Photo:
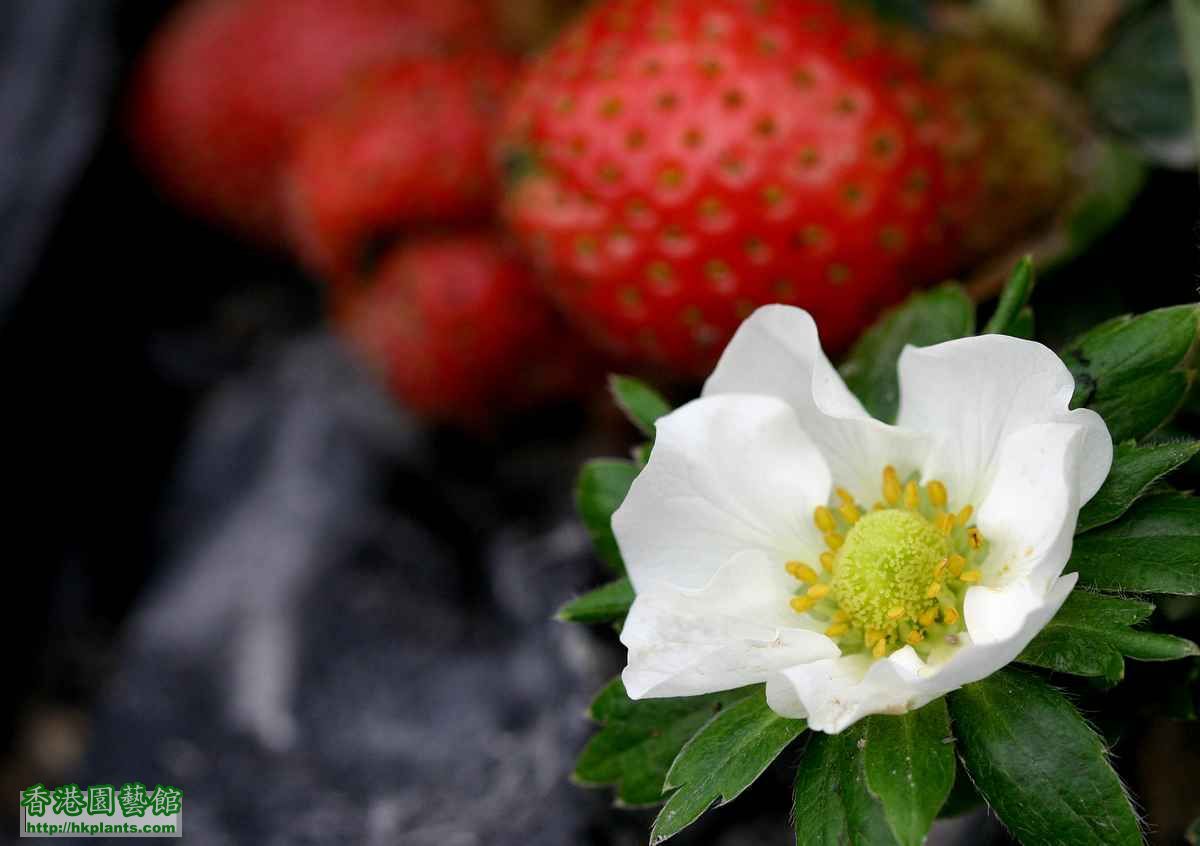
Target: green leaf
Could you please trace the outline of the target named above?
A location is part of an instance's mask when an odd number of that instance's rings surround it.
[[[732,801],[754,782],[787,746],[806,729],[805,721],[782,718],[767,706],[764,689],[760,687],[756,692],[723,710],[703,727],[684,747],[668,772],[665,787],[674,791],[654,821],[650,840],[652,845],[665,841],[696,820],[715,803],[723,805]]]
[[[1035,275],[1032,257],[1026,256],[1016,264],[1001,295],[994,314],[984,329],[984,334],[1012,334],[1013,327],[1019,324],[1023,311],[1028,304],[1035,284]]]
[[[623,575],[625,571],[624,564],[612,530],[611,517],[624,500],[634,479],[638,473],[638,468],[633,462],[613,459],[598,459],[588,462],[582,469],[576,488],[576,508],[591,538],[598,556],[614,571]]]
[[[1200,451],[1200,442],[1185,442],[1165,443],[1138,447],[1134,442],[1124,442],[1115,449],[1112,468],[1107,479],[1097,493],[1080,512],[1076,532],[1081,533],[1116,520],[1128,510],[1131,505],[1145,495],[1157,481],[1186,463]]]
[[[1106,757],[1104,744],[1062,695],[1033,674],[1008,668],[950,694],[949,703],[962,760],[973,781],[994,812],[1022,843],[1040,846],[1141,846],[1143,841],[1133,809]]]
[[[1167,661],[1200,654],[1194,643],[1173,636],[1137,630],[1132,627],[1147,619],[1154,611],[1153,604],[1103,595],[1084,590],[1077,590],[1072,593],[1054,618],[1031,642],[1017,660],[1027,664],[1082,676],[1102,677],[1114,683],[1124,676],[1124,656],[1143,661]]]
[[[587,623],[604,623],[623,619],[627,615],[635,596],[633,588],[628,578],[622,578],[587,593],[563,606],[555,616],[563,622]]]
[[[1200,595],[1200,499],[1169,492],[1147,497],[1134,505],[1120,521],[1090,531],[1076,538],[1071,558],[1065,570],[1079,572],[1080,586],[1122,592]]]
[[[1170,420],[1183,402],[1195,373],[1191,360],[1196,342],[1200,309],[1195,304],[1155,310],[1139,316],[1124,316],[1103,323],[1068,344],[1062,356],[1077,382],[1072,407],[1088,406],[1104,416],[1114,442],[1141,438]]]
[[[1065,224],[1061,246],[1043,259],[1043,267],[1056,268],[1084,254],[1123,218],[1145,185],[1148,170],[1141,157],[1127,145],[1109,140],[1097,140],[1091,150],[1091,159],[1085,182],[1069,200],[1064,217]]]
[[[1193,98],[1180,32],[1169,3],[1149,5],[1128,16],[1117,26],[1108,49],[1088,71],[1084,80],[1085,93],[1093,109],[1105,123],[1138,146],[1143,155],[1157,163],[1175,167],[1190,167],[1196,160],[1193,131]]]
[[[882,805],[868,790],[863,762],[863,751],[867,744],[865,720],[860,722],[835,735],[813,733],[803,753],[795,777],[793,815],[797,846],[889,846],[896,843],[888,824]]]
[[[1008,328],[1006,333],[1010,336],[1027,340],[1032,340],[1035,336],[1035,321],[1033,309],[1026,305],[1018,314]]]
[[[612,375],[609,380],[609,387],[615,401],[629,419],[643,434],[653,438],[657,419],[669,413],[672,409],[669,403],[655,390],[643,382],[632,377],[617,375]]]
[[[896,364],[905,345],[926,346],[971,335],[975,332],[975,307],[959,285],[949,284],[930,291],[916,294],[899,306],[889,311],[855,343],[840,370],[848,386],[873,416],[888,423],[894,420],[899,405],[899,388]]]
[[[882,803],[886,819],[898,842],[904,846],[921,846],[936,816],[948,797],[955,780],[955,757],[948,713],[944,699],[939,699],[918,710],[897,716],[872,716],[867,721],[864,766],[868,788]]]
[[[592,704],[589,716],[603,726],[590,740],[579,757],[573,777],[581,785],[593,787],[616,785],[618,803],[629,806],[655,805],[663,801],[664,786],[670,766],[689,739],[717,713],[753,693],[754,687],[709,695],[677,698],[630,700],[619,678],[605,687]]]

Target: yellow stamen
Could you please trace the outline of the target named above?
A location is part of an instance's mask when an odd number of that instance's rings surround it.
[[[867,629],[865,633],[865,637],[864,641],[866,646],[870,647],[875,645],[879,641],[884,639],[884,633],[877,629]]]
[[[835,487],[835,494],[844,505],[853,505],[855,502],[854,498],[845,488],[839,487]]]
[[[942,514],[938,516],[935,524],[938,531],[945,536],[949,536],[954,526],[954,516],[950,514]]]
[[[816,583],[819,578],[817,573],[808,565],[798,561],[788,561],[785,566],[786,571],[795,578],[811,585]]]
[[[831,618],[834,623],[848,622],[850,619],[849,613],[843,609],[839,609],[835,611]]]
[[[918,629],[911,629],[905,637],[906,642],[914,646],[924,640],[924,633]]]
[[[887,647],[887,640],[881,637],[875,644],[872,650],[872,653],[875,658],[881,658],[885,655]]]
[[[836,527],[836,523],[832,511],[823,505],[815,509],[814,518],[814,522],[817,528],[823,533],[828,533],[834,531]]]
[[[790,605],[793,610],[799,613],[804,613],[810,610],[816,604],[816,600],[808,597],[795,597],[790,600]]]
[[[837,623],[830,626],[825,630],[825,634],[830,637],[840,637],[848,633],[850,627],[845,623]]]
[[[861,517],[861,512],[855,504],[851,503],[843,503],[838,510],[842,517],[851,525],[855,524]]]
[[[902,607],[896,607],[887,612],[887,618],[891,620],[897,620],[905,616],[905,609]]]
[[[885,509],[886,507],[884,503],[880,501],[876,501],[871,509],[874,511],[880,511]]]
[[[977,527],[972,527],[967,530],[967,542],[971,549],[978,550],[982,546],[984,537]]]
[[[941,481],[933,480],[927,484],[927,490],[931,504],[935,507],[942,508],[946,506],[948,497],[946,487]]]
[[[823,569],[828,573],[833,574],[835,569],[835,555],[831,552],[823,552],[820,556],[820,562]]]
[[[918,621],[922,626],[927,627],[931,626],[936,620],[938,609],[939,608],[935,607],[926,611],[918,617]]]
[[[824,539],[828,547],[832,550],[836,551],[844,544],[844,538],[835,532],[831,532],[826,534]]]
[[[830,593],[830,587],[826,584],[816,584],[807,589],[807,597],[814,599],[821,599]]]
[[[981,577],[981,572],[978,570],[970,570],[962,573],[959,578],[964,582],[969,583],[976,583],[980,581]]]
[[[934,598],[938,596],[942,589],[942,583],[935,581],[930,584],[926,590],[925,597],[928,598]]]
[[[942,616],[943,622],[947,625],[954,625],[959,620],[959,612],[954,608],[942,608]]]
[[[934,567],[934,574],[935,578],[940,578],[943,574],[947,567],[949,560],[948,558],[944,558]]]
[[[957,524],[965,527],[973,515],[974,509],[972,505],[967,505],[957,514]]]
[[[954,554],[949,557],[948,562],[948,569],[952,576],[957,577],[961,575],[966,564],[966,558],[959,554]]]
[[[895,469],[890,465],[885,468],[883,475],[883,492],[884,498],[889,505],[895,506],[901,497],[901,487],[899,479]]]
[[[919,496],[917,483],[911,480],[905,485],[904,492],[904,501],[905,507],[911,510],[915,510],[918,506],[919,502]]]

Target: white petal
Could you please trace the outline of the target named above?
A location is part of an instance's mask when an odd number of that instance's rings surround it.
[[[794,408],[802,426],[824,454],[836,482],[869,504],[878,498],[882,468],[890,462],[903,475],[922,466],[926,453],[926,439],[872,419],[850,392],[821,349],[816,324],[807,312],[793,307],[776,305],[760,308],[741,325],[703,389],[706,397],[730,393],[751,393],[780,397]]]
[[[991,545],[984,567],[984,584],[994,587],[1004,586],[1018,580],[1031,579],[1037,591],[1044,593],[1052,581],[1061,574],[1070,556],[1075,528],[1081,503],[1079,479],[1090,463],[1104,459],[1086,452],[1094,443],[1086,427],[1070,423],[1043,423],[1026,427],[1006,437],[998,450],[995,478],[975,517],[976,524]]]
[[[827,465],[787,404],[773,397],[726,395],[695,400],[659,420],[650,462],[634,482],[623,504],[613,516],[613,529],[634,586],[640,594],[655,580],[666,579],[683,588],[702,588],[731,556],[749,549],[763,550],[781,565],[792,557],[810,560],[822,543],[811,520],[814,509],[828,500],[831,484]]]
[[[932,435],[936,438],[923,471],[925,479],[937,478],[946,483],[955,504],[977,503],[985,495],[997,466],[996,456],[1006,436],[1030,424],[1048,422],[1076,423],[1086,429],[1085,460],[1081,466],[1081,503],[1089,500],[1106,478],[1111,461],[1112,445],[1108,430],[1100,416],[1088,410],[1067,410],[1074,390],[1073,377],[1058,356],[1040,343],[999,335],[987,335],[956,340],[924,348],[907,347],[900,357],[899,370],[901,401],[897,425]]]
[[[772,709],[784,716],[808,719],[810,729],[836,734],[865,716],[874,714],[901,713],[918,708],[966,684],[985,678],[1014,660],[1057,611],[1077,581],[1075,573],[1059,579],[1048,595],[1039,594],[1023,581],[1002,591],[974,587],[967,595],[965,615],[974,615],[983,640],[976,642],[970,637],[942,663],[924,663],[910,646],[871,664],[862,654],[807,663],[784,670],[768,679],[767,698]]]
[[[811,618],[794,613],[788,605],[792,586],[778,577],[782,569],[760,552],[747,552],[733,558],[716,573],[708,585],[698,590],[684,590],[659,581],[637,596],[622,631],[621,641],[630,649],[623,680],[631,698],[698,695],[761,682],[781,668],[838,655],[838,647],[827,637],[813,629]]]

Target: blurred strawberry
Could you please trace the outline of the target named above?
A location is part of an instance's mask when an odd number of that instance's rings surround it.
[[[469,0],[192,0],[184,3],[153,40],[138,76],[132,104],[132,135],[142,157],[169,193],[198,213],[234,227],[262,242],[277,243],[283,234],[277,178],[296,131],[343,86],[348,76],[363,66],[395,55],[434,55],[463,44],[476,44],[488,30],[482,4]]]
[[[997,90],[1029,92],[1030,78],[1012,62],[987,53],[980,73],[906,31],[885,29],[869,17],[824,0],[695,0],[685,3],[626,0],[595,6],[525,73],[506,123],[502,148],[511,179],[506,202],[506,218],[543,270],[551,292],[568,314],[608,350],[623,357],[659,363],[685,374],[704,375],[740,321],[758,304],[795,303],[815,313],[828,348],[843,348],[887,305],[899,300],[917,284],[936,281],[1018,232],[1053,207],[1065,177],[1065,152],[1057,129],[1024,93],[989,99]]]
[[[337,318],[340,329],[408,408],[430,419],[480,428],[505,414],[527,410],[551,401],[580,396],[599,373],[590,357],[554,311],[524,265],[490,234],[470,234],[424,240],[400,246],[384,256],[371,282],[342,301]]]
[[[401,228],[424,223],[443,223],[485,218],[490,212],[497,194],[490,153],[502,97],[514,70],[511,62],[499,54],[481,53],[467,57],[406,59],[380,66],[360,79],[303,132],[284,179],[292,241],[309,267],[331,279],[348,278],[367,268],[386,239]]]

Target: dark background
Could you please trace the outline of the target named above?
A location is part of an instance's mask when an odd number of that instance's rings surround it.
[[[419,426],[360,374],[321,324],[321,290],[282,259],[254,252],[159,200],[130,157],[122,133],[122,95],[131,64],[170,2],[156,0],[13,0],[0,6],[0,331],[0,449],[4,449],[6,606],[3,619],[12,683],[0,698],[0,786],[10,795],[36,781],[169,782],[185,789],[187,837],[202,843],[570,844],[644,842],[647,815],[610,812],[606,795],[573,788],[565,778],[589,730],[583,715],[590,694],[620,666],[613,638],[550,621],[557,605],[601,577],[570,511],[570,483],[582,457],[623,451],[628,433],[611,420],[580,409],[561,409],[524,420],[484,442]],[[1157,171],[1126,221],[1095,250],[1042,284],[1036,302],[1040,332],[1053,344],[1103,316],[1196,299],[1198,183],[1193,173]],[[766,780],[736,805],[709,818],[680,843],[787,843],[787,785]],[[1142,745],[1188,759],[1200,745],[1195,734],[1149,726]],[[1157,796],[1132,754],[1121,761],[1126,778]],[[1001,836],[975,818],[964,843]]]

